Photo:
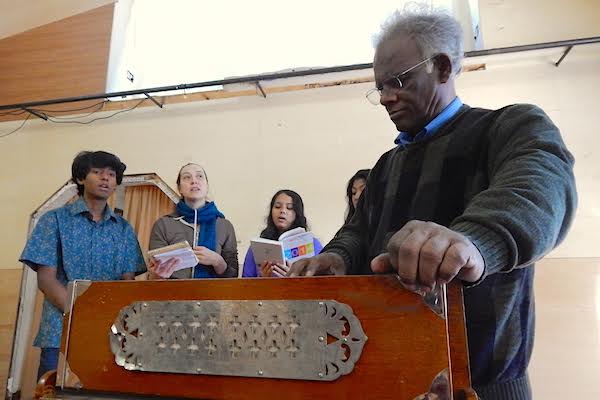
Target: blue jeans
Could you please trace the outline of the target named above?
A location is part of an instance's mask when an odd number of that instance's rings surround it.
[[[59,350],[59,348],[41,348],[40,361],[38,371],[38,381],[42,375],[48,371],[57,369]]]

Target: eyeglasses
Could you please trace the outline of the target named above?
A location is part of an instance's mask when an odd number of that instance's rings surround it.
[[[381,85],[377,87],[373,88],[366,92],[366,98],[374,105],[379,105],[382,95],[385,90],[396,90],[400,89],[404,86],[401,78],[408,73],[412,71],[422,65],[430,61],[434,57],[430,57],[426,59],[409,68],[403,72],[393,76],[383,81]]]

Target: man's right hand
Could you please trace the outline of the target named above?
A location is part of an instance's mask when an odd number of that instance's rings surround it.
[[[179,258],[171,258],[163,262],[158,261],[151,256],[149,260],[148,271],[148,280],[164,279],[168,279],[172,274],[179,263]]]
[[[293,264],[287,274],[290,277],[322,275],[341,275],[345,274],[347,268],[342,257],[340,255],[333,253],[323,253],[316,256],[299,260]]]

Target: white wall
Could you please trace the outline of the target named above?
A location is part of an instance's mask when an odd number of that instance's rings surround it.
[[[596,0],[479,0],[480,15],[482,23],[482,30],[485,48],[493,48],[588,37],[600,35],[600,3]]]

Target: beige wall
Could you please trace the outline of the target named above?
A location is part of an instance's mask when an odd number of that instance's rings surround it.
[[[548,400],[587,399],[600,399],[600,388],[597,381],[600,371],[600,258],[554,258],[541,261],[536,268],[535,290],[536,300],[536,336],[532,360],[529,369],[535,399]]]
[[[600,36],[600,3],[596,0],[497,0],[479,0],[481,25],[485,48],[493,48],[580,38],[596,36]]]

